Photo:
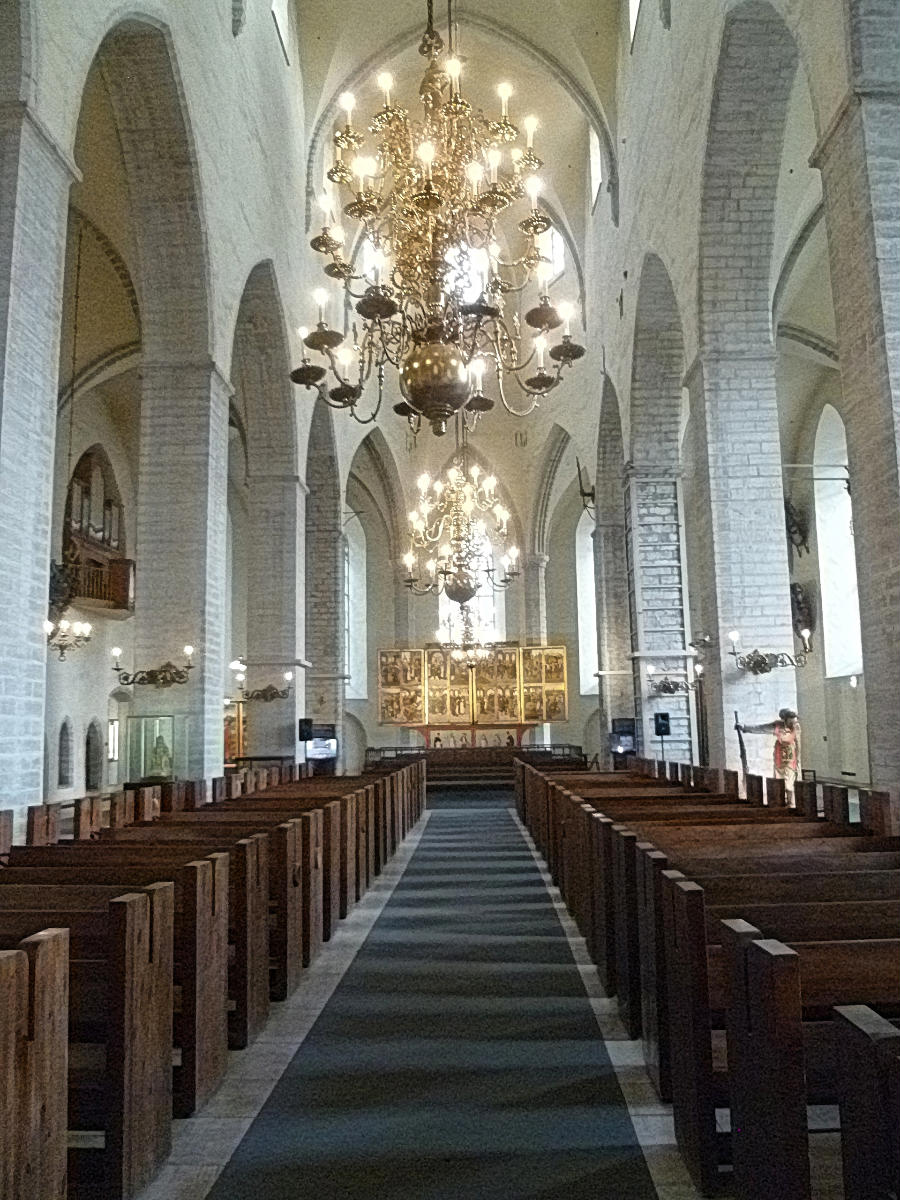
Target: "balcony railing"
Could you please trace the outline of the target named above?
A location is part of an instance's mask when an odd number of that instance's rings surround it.
[[[134,561],[126,559],[115,559],[105,565],[91,564],[80,564],[77,569],[76,593],[72,601],[78,607],[108,610],[119,615],[126,615],[134,610]]]

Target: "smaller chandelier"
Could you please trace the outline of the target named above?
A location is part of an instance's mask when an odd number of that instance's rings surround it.
[[[439,628],[436,632],[436,637],[443,650],[449,652],[452,659],[457,662],[464,663],[472,671],[491,654],[492,643],[484,643],[476,639],[471,613],[467,605],[463,604],[460,609],[462,620],[462,634],[459,642],[453,641],[451,620],[447,619],[447,638],[444,637],[444,631]]]
[[[268,684],[263,688],[248,690],[243,687],[246,680],[247,665],[242,658],[234,659],[228,666],[234,673],[234,680],[241,688],[241,699],[246,702],[262,701],[267,703],[288,698],[292,695],[294,674],[288,669],[282,674],[285,686],[280,688],[274,684]]]
[[[111,654],[115,661],[112,669],[116,672],[120,686],[146,685],[162,688],[185,684],[194,665],[191,660],[194,653],[194,646],[184,645],[183,652],[186,660],[184,665],[180,666],[168,661],[159,667],[127,673],[121,666],[119,661],[123,652],[120,647],[112,647]]]
[[[739,650],[740,633],[734,629],[728,635],[732,647],[729,653],[734,659],[738,669],[758,676],[769,673],[776,668],[804,668],[807,664],[807,658],[811,648],[811,634],[809,630],[802,630],[804,652],[793,654],[781,651],[762,651],[757,648],[745,653]]]
[[[419,501],[417,508],[409,513],[410,547],[403,560],[407,573],[404,583],[415,595],[444,592],[455,603],[466,605],[486,583],[496,590],[504,590],[518,575],[518,547],[509,545],[501,559],[502,574],[498,574],[491,554],[486,552],[485,543],[490,541],[485,514],[489,514],[493,521],[495,538],[505,544],[510,513],[496,498],[496,477],[489,475],[481,479],[481,469],[475,463],[466,472],[464,452],[447,470],[445,479],[434,479],[424,472],[418,479]],[[423,553],[430,556],[422,562]]]
[[[43,626],[47,639],[48,646],[58,652],[59,661],[64,661],[68,652],[79,648],[91,639],[92,633],[92,626],[89,622],[73,621],[62,618],[55,622],[49,619],[44,621]]]

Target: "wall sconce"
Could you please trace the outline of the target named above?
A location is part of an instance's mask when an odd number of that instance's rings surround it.
[[[55,622],[49,619],[44,621],[43,626],[49,647],[58,652],[59,661],[64,661],[68,651],[79,648],[91,639],[92,627],[91,623],[78,621],[72,622],[64,618]]]
[[[762,651],[757,648],[744,654],[739,650],[740,632],[733,629],[728,635],[732,647],[729,653],[734,659],[738,669],[758,676],[770,673],[773,669],[786,667],[801,668],[807,664],[808,640],[811,636],[809,630],[802,631],[808,636],[804,641],[804,652],[793,655],[786,652]]]
[[[116,672],[120,684],[124,686],[141,685],[150,685],[159,688],[167,688],[177,684],[183,684],[188,681],[189,673],[193,668],[192,658],[195,647],[185,644],[183,651],[186,661],[182,667],[168,661],[158,668],[136,671],[129,674],[120,665],[122,650],[119,646],[112,648],[111,654],[115,661],[112,669]]]
[[[235,672],[234,679],[237,684],[241,686],[241,699],[246,702],[259,701],[268,702],[287,699],[292,695],[294,674],[290,669],[283,672],[283,679],[286,686],[279,688],[273,684],[269,684],[262,688],[250,690],[244,689],[247,667],[245,662],[240,658],[232,661],[228,668]]]
[[[590,485],[589,475],[582,476],[582,465],[576,455],[576,463],[578,479],[579,492],[583,509],[596,519],[596,495],[595,486]]]
[[[671,679],[667,673],[657,680],[655,666],[651,664],[646,669],[651,693],[657,695],[675,695],[681,693],[689,693],[695,690],[697,686],[697,681],[690,682],[686,679]],[[704,668],[698,664],[695,668],[695,675],[701,676]]]

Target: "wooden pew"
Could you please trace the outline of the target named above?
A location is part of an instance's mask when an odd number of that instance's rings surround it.
[[[34,931],[61,926],[69,930],[68,1195],[73,1198],[102,1196],[122,1200],[136,1196],[157,1172],[171,1148],[172,968],[174,889],[171,883],[153,884],[141,893],[125,894],[109,901],[106,910],[48,909],[0,911],[0,947],[6,950]]]
[[[0,935],[0,1195],[6,1200],[66,1200],[68,1037],[68,929],[45,929],[17,941]]]
[[[102,844],[164,846],[177,850],[179,845],[199,844],[225,851],[238,840],[259,835],[268,838],[267,861],[268,896],[267,903],[268,947],[271,1000],[285,1000],[299,984],[302,967],[302,922],[303,865],[300,820],[294,819],[284,820],[281,814],[274,820],[267,821],[262,814],[250,817],[243,813],[218,815],[208,809],[195,812],[162,814],[159,820],[111,831],[103,831]]]
[[[208,1100],[221,1082],[227,1066],[228,1038],[228,854],[218,853],[173,869],[170,874],[175,886],[173,986],[173,1110],[175,1117],[187,1117]],[[143,867],[97,865],[90,867],[9,867],[0,869],[0,910],[42,907],[42,897],[55,908],[106,907],[108,901],[126,891],[158,881],[159,872]]]
[[[257,834],[228,844],[228,1043],[231,1049],[243,1049],[259,1034],[269,1014],[268,908],[268,840],[266,834]],[[70,881],[84,883],[95,881],[97,868],[108,871],[105,879],[116,883],[122,868],[144,872],[147,879],[174,878],[179,868],[213,853],[218,846],[200,840],[165,846],[96,841],[43,847],[12,847],[8,861],[10,867],[54,867],[85,870],[83,875]]]
[[[900,944],[895,920],[880,938],[860,939],[782,941],[761,936],[760,931],[743,920],[724,921],[722,970],[727,1006],[727,1045],[732,1123],[732,1152],[736,1193],[740,1200],[775,1194],[790,1200],[807,1200],[811,1193],[807,1104],[835,1103],[839,1099],[838,1062],[830,1010],[835,1005],[863,1004],[885,1006],[895,1013],[900,1009]]]
[[[844,1190],[844,1200],[892,1200],[900,1195],[900,1028],[897,1023],[886,1020],[866,1005],[837,1006],[834,1011]]]

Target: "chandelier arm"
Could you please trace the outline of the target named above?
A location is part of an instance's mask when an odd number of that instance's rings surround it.
[[[524,411],[519,411],[510,405],[506,398],[505,391],[502,380],[502,374],[498,369],[497,373],[498,393],[502,403],[507,412],[516,417],[525,417],[531,414],[538,406],[538,400],[534,393],[529,393],[533,397],[531,405]]]

